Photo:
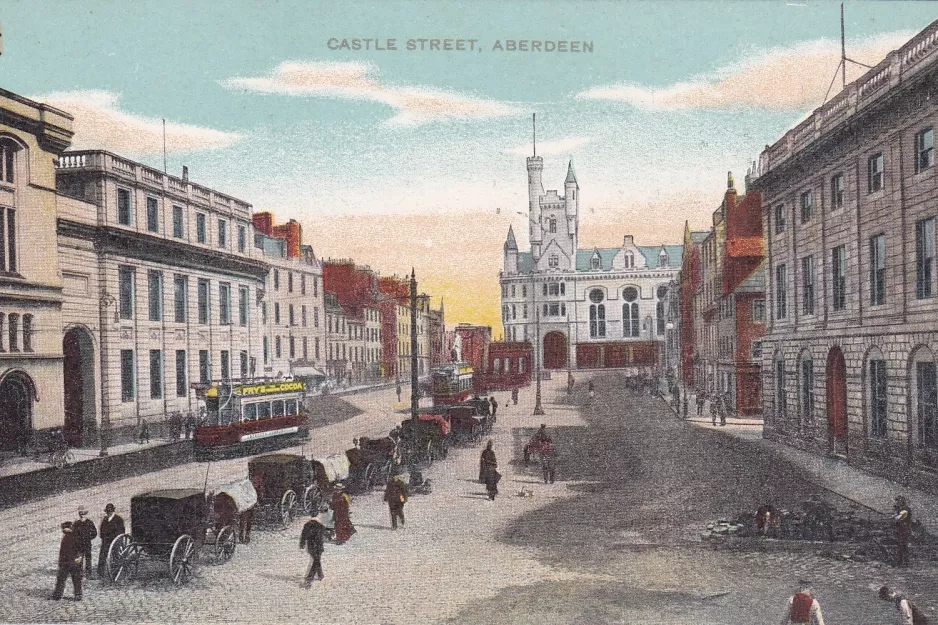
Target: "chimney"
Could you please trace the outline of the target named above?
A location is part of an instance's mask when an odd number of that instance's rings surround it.
[[[189,178],[189,173],[188,166],[184,165],[182,169],[182,179],[184,182],[188,182]]]
[[[634,245],[634,240],[632,235],[625,235],[623,238],[623,247],[635,246]]]

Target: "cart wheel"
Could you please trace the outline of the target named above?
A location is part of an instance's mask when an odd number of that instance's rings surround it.
[[[302,503],[303,508],[308,515],[319,509],[322,500],[322,496],[317,485],[312,483],[311,485],[307,486],[304,492]]]
[[[71,465],[75,463],[75,456],[73,452],[69,450],[64,452],[64,466],[66,467]]]
[[[226,526],[221,529],[217,536],[215,544],[215,558],[217,563],[226,562],[233,557],[236,547],[236,535],[233,526]]]
[[[178,585],[187,583],[194,573],[195,563],[197,555],[195,540],[189,534],[184,534],[175,541],[172,549],[169,562],[169,567],[170,575],[174,583]]]
[[[372,463],[367,464],[362,476],[361,489],[363,491],[369,491],[373,487],[375,478],[375,465]]]
[[[120,535],[112,541],[106,556],[106,572],[109,580],[114,583],[123,583],[130,579],[136,571],[139,553],[134,545],[130,534],[125,533]]]
[[[62,451],[54,451],[51,455],[51,463],[55,468],[60,469],[66,467],[66,462],[65,453]]]
[[[296,493],[292,490],[287,490],[283,495],[280,504],[279,509],[281,524],[285,530],[292,522],[294,515],[294,510],[297,500]]]

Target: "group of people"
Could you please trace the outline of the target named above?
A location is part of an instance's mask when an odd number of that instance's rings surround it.
[[[813,595],[809,581],[802,580],[799,584],[799,591],[789,598],[781,620],[782,625],[796,624],[801,625],[824,625],[825,622],[820,604]],[[882,600],[891,602],[895,608],[897,625],[928,625],[929,619],[911,600],[897,590],[883,584],[877,591],[878,597]]]
[[[97,566],[97,574],[99,578],[105,578],[107,555],[113,541],[126,531],[124,521],[116,512],[116,507],[110,502],[105,507],[99,530],[88,516],[88,509],[83,506],[78,509],[78,520],[61,522],[62,537],[60,543],[55,589],[50,599],[58,601],[62,598],[67,580],[71,578],[75,602],[82,600],[82,579],[85,574],[90,578],[92,573],[92,542],[100,536],[101,541]]]
[[[197,419],[191,412],[184,416],[181,412],[174,412],[169,415],[169,421],[170,433],[172,440],[180,440],[184,434],[184,438],[187,440],[191,438],[197,424]]]

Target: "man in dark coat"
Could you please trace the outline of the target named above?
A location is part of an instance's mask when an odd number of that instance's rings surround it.
[[[489,439],[486,449],[482,452],[480,460],[480,474],[481,480],[485,482],[489,499],[494,500],[498,492],[497,487],[498,482],[501,477],[497,471],[497,460],[493,448],[493,441]]]
[[[88,512],[86,506],[81,506],[78,511],[79,519],[72,524],[72,527],[79,552],[84,561],[85,571],[90,579],[92,567],[92,541],[97,537],[98,533],[93,521],[87,518]]]
[[[909,566],[909,543],[911,535],[911,526],[912,522],[911,509],[903,496],[896,496],[894,506],[894,520],[896,529],[897,549],[896,566]]]
[[[82,567],[83,559],[78,549],[75,535],[72,529],[72,522],[63,522],[61,526],[63,533],[60,545],[57,576],[55,588],[51,599],[59,601],[62,597],[66,580],[71,577],[74,593],[74,599],[79,602],[82,598]]]
[[[497,402],[493,395],[490,398],[491,411],[491,415],[495,420],[497,409]]]
[[[107,555],[113,540],[125,532],[125,524],[123,519],[115,513],[115,505],[109,502],[105,507],[104,511],[105,515],[100,524],[100,534],[101,541],[97,571],[99,578],[104,579],[106,572],[106,563]]]
[[[389,481],[384,494],[384,501],[388,503],[391,518],[392,530],[396,530],[398,517],[402,526],[404,526],[404,516],[403,511],[408,495],[408,489],[401,476],[396,476]]]
[[[190,411],[185,418],[185,437],[187,440],[190,439],[196,426],[196,420],[194,415]]]
[[[308,589],[316,577],[321,581],[324,577],[321,562],[321,556],[324,550],[324,543],[325,529],[318,516],[312,516],[302,529],[300,540],[300,549],[306,549],[311,559],[310,565],[304,579],[304,587]]]

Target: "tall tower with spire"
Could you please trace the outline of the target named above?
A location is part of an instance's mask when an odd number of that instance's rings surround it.
[[[544,194],[544,189],[542,183],[543,161],[542,157],[533,156],[526,159],[527,163],[529,198],[529,222],[531,250],[535,263],[540,258],[543,235],[543,227],[541,223],[541,198]]]
[[[565,181],[565,199],[566,213],[568,225],[568,232],[572,242],[572,248],[575,252],[577,248],[579,205],[579,189],[577,180],[572,163],[572,158],[568,165],[568,170]]]
[[[518,273],[518,247],[512,227],[510,226],[504,246],[504,258],[503,262],[504,272],[507,275],[514,275]]]

